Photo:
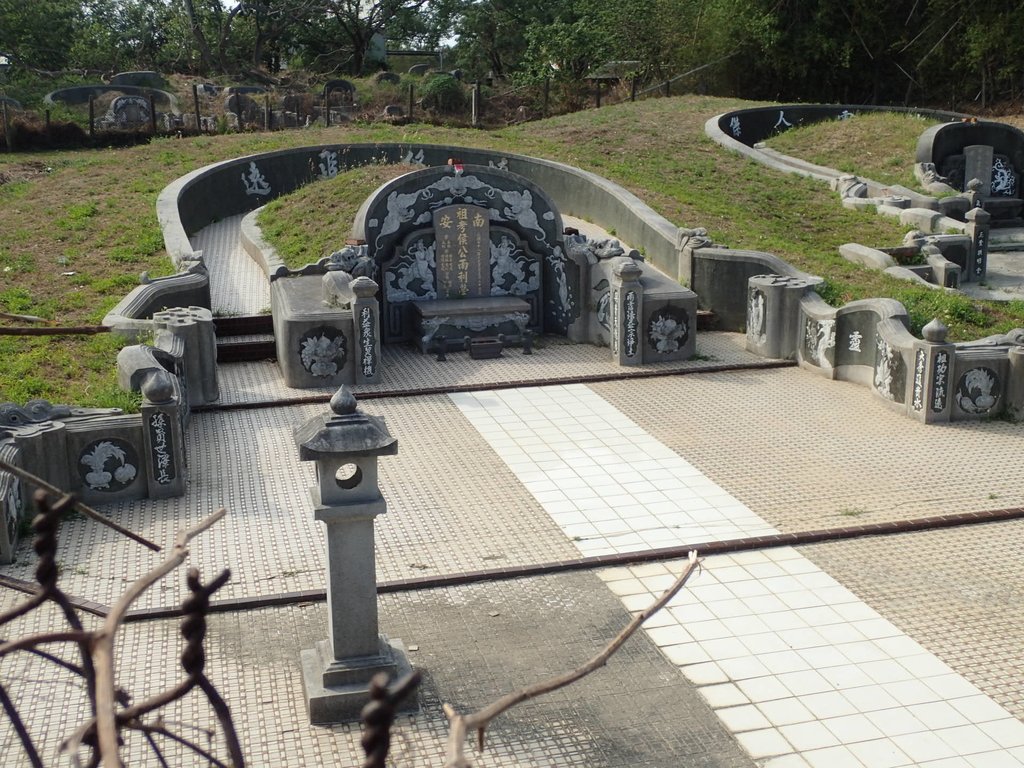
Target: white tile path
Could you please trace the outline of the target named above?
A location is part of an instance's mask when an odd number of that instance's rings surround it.
[[[644,625],[649,636],[697,687],[725,724],[754,759],[770,768],[927,766],[931,768],[998,768],[1024,765],[1024,724],[791,547],[707,558],[703,569],[665,610]],[[766,522],[584,385],[452,394],[452,400],[585,556],[776,533]],[[603,570],[600,575],[631,612],[644,609],[671,583],[681,564],[669,563]]]

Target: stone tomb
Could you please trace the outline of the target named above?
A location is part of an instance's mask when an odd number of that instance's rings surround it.
[[[431,168],[403,176],[379,188],[358,213],[353,235],[367,243],[368,253],[380,270],[382,323],[385,342],[412,341],[424,351],[443,338],[452,350],[464,347],[464,339],[505,335],[507,343],[518,343],[525,332],[567,334],[580,317],[579,266],[563,251],[561,218],[545,193],[526,179],[495,168],[450,165]]]
[[[528,334],[551,334],[610,347],[613,359],[622,366],[687,359],[695,353],[697,296],[613,240],[597,242],[563,230],[561,217],[547,194],[529,179],[495,167],[463,166],[455,162],[406,174],[383,185],[370,196],[358,212],[349,245],[317,263],[272,276],[271,293],[277,355],[286,384],[294,388],[369,383],[379,380],[382,343],[412,343],[423,353],[443,346],[450,351],[464,349],[468,338],[474,349],[523,343]]]
[[[968,200],[967,209],[980,205],[993,217],[992,226],[1021,226],[1021,210],[1024,203],[1021,198],[1021,174],[1024,169],[1024,132],[1010,125],[985,121],[944,123],[927,129],[918,140],[915,173],[932,194],[964,193]]]
[[[145,97],[133,95],[124,95],[114,98],[103,120],[106,126],[121,129],[136,129],[148,126],[152,119],[151,109],[149,100]]]

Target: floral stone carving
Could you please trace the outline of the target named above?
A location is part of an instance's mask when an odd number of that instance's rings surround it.
[[[344,367],[347,357],[347,352],[344,335],[339,331],[333,328],[322,326],[309,331],[300,338],[298,352],[303,368],[312,375],[319,378],[329,378],[336,375]]]

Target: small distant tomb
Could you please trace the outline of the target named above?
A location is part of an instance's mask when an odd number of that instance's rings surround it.
[[[158,72],[152,71],[135,71],[133,72],[124,72],[116,74],[110,79],[110,84],[114,86],[123,85],[160,89],[165,88],[167,84],[166,80]]]
[[[356,90],[354,85],[349,81],[342,79],[335,79],[327,82],[324,87],[323,96],[325,103],[329,106],[334,106],[347,107],[354,106],[356,102]]]
[[[150,125],[152,120],[151,104],[146,97],[132,95],[116,96],[112,101],[108,111],[103,120],[106,126],[121,129],[139,129]]]
[[[235,91],[227,93],[224,102],[224,109],[229,121],[237,130],[248,124],[260,122],[263,118],[263,108],[253,99],[244,93]]]
[[[967,121],[934,126],[925,131],[917,143],[915,173],[929,191],[935,194],[961,193],[967,200],[961,207],[960,214],[976,206],[983,207],[992,217],[992,226],[1019,226],[1024,223],[1020,217],[1024,202],[1021,198],[1021,175],[1024,170],[1024,132],[1010,125],[983,121]]]

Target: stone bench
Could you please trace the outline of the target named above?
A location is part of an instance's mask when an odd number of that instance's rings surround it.
[[[447,349],[456,350],[465,348],[465,338],[478,338],[503,334],[507,343],[520,343],[530,320],[530,303],[516,296],[490,296],[458,299],[427,300],[412,302],[415,337],[421,352],[428,352],[436,338],[443,338],[447,343]]]

